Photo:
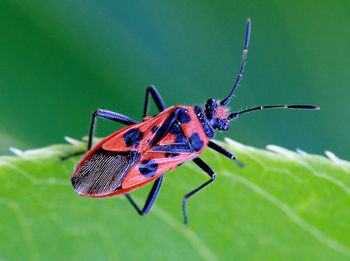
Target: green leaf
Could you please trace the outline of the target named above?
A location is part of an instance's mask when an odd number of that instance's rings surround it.
[[[138,216],[123,196],[101,199],[94,199],[77,196],[71,187],[70,179],[77,157],[63,162],[59,159],[65,155],[83,150],[87,144],[69,139],[72,145],[56,145],[41,149],[23,152],[14,149],[16,157],[0,157],[0,260],[277,260],[348,260],[350,256],[350,163],[339,159],[332,153],[326,152],[330,159],[320,156],[297,153],[275,146],[268,146],[269,151],[248,147],[228,139],[222,145],[234,153],[244,165],[242,169],[231,161],[208,149],[201,156],[217,173],[216,181],[188,201],[189,227],[184,227],[181,207],[183,195],[208,179],[193,163],[187,162],[173,172],[165,174],[164,186],[151,212],[145,217]],[[142,205],[149,187],[132,192],[138,204]]]

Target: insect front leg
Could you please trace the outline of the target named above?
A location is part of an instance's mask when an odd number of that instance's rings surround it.
[[[223,155],[228,158],[232,160],[235,160],[235,163],[240,167],[244,167],[243,163],[242,163],[236,159],[236,157],[230,152],[224,148],[217,144],[211,141],[209,141],[208,146],[210,148]]]
[[[143,117],[146,117],[148,110],[148,106],[149,94],[151,94],[160,112],[164,110],[166,108],[162,99],[159,93],[156,88],[152,85],[148,87],[147,86],[145,100],[144,106]]]
[[[151,190],[142,209],[142,210],[137,206],[135,202],[129,194],[125,194],[126,197],[131,204],[139,214],[143,216],[147,214],[151,209],[153,205],[155,200],[158,195],[162,183],[163,177],[163,175],[154,181],[154,182]]]
[[[95,128],[96,118],[98,117],[117,122],[127,125],[131,125],[136,123],[135,121],[128,117],[118,113],[106,110],[101,109],[97,109],[92,115],[90,125],[89,133],[89,137],[87,151],[90,150],[91,149]],[[76,153],[63,157],[62,160],[66,160],[72,157],[81,155],[85,153],[86,151]]]
[[[210,180],[204,183],[184,196],[183,200],[182,211],[183,209],[184,221],[185,225],[189,224],[188,223],[188,220],[186,206],[187,199],[194,195],[195,194],[208,185],[215,180],[215,173],[203,160],[199,158],[195,158],[194,160],[193,158],[193,162],[209,175],[211,178]]]

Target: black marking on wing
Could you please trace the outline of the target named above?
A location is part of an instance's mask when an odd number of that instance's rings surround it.
[[[177,135],[181,133],[182,133],[182,131],[179,125],[178,124],[174,124],[170,129],[169,132],[172,134]]]
[[[176,157],[180,153],[191,153],[200,151],[204,145],[200,138],[198,133],[193,134],[189,139],[187,139],[180,125],[181,123],[185,123],[191,121],[190,117],[187,112],[184,108],[177,108],[176,111],[171,114],[168,119],[163,126],[161,126],[154,139],[152,140],[151,145],[153,146],[152,151],[169,153],[164,156],[169,157],[172,153]],[[169,132],[176,136],[174,143],[166,145],[159,145],[158,142]]]
[[[165,145],[161,146],[157,145],[152,148],[153,151],[158,152],[167,152],[172,154],[187,153],[191,153],[194,151],[189,144],[171,144],[169,145]]]
[[[132,147],[130,146],[136,147],[139,143],[139,141],[143,138],[143,134],[139,129],[135,128],[136,129],[131,129],[125,133],[123,137],[124,139],[124,141],[127,147]]]
[[[183,108],[182,107],[180,111],[179,109],[178,117],[178,121],[179,119],[180,123],[186,123],[190,122],[191,118],[190,117],[186,111],[187,110]]]
[[[182,121],[185,122],[190,119],[189,115],[187,114],[186,109],[179,107],[181,108],[176,108],[175,111],[170,114],[168,118],[162,126],[157,130],[156,134],[153,139],[151,143],[152,146],[156,145],[170,130],[173,126],[180,122],[181,123]]]
[[[168,131],[172,134],[176,135],[175,142],[175,144],[187,144],[188,142],[188,141],[185,136],[181,128],[178,124],[174,124],[170,130]]]
[[[200,138],[200,137],[198,133],[194,133],[189,139],[189,141],[194,151],[197,152],[201,150],[203,146],[204,143],[203,142]]]
[[[137,151],[121,152],[114,152],[106,151],[101,148],[93,153],[79,168],[77,174],[73,177],[71,181],[74,189],[78,194],[94,196],[103,196],[112,193],[121,187],[121,183],[131,167],[140,159],[140,155]]]
[[[188,144],[188,140],[187,139],[183,133],[178,133],[180,134],[176,135],[175,142],[177,144]]]
[[[171,113],[169,117],[161,127],[157,130],[156,134],[151,142],[151,146],[152,146],[156,145],[159,141],[160,140],[167,134],[169,130],[172,126],[173,124],[176,120],[176,116],[174,112],[172,113]]]
[[[153,177],[155,174],[158,168],[158,165],[156,161],[154,160],[143,160],[139,166],[139,170],[143,176],[148,178],[149,177]]]
[[[185,136],[184,133],[181,128],[178,124],[174,124],[169,131],[171,133],[175,135],[176,135],[175,142],[175,143],[167,145],[155,145],[152,149],[153,151],[166,152],[173,154],[174,152],[175,154],[182,153],[191,153],[194,151],[191,147],[189,142]]]

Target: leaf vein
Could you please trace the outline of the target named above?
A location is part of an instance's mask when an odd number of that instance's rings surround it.
[[[237,181],[248,187],[260,195],[271,203],[277,207],[289,217],[292,221],[314,237],[316,239],[328,247],[350,258],[350,248],[344,245],[332,238],[328,236],[318,229],[311,224],[306,221],[300,216],[293,211],[293,209],[256,184],[236,174],[228,173],[230,172],[225,171],[224,176],[228,177]]]

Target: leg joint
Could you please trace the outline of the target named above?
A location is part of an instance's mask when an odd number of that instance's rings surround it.
[[[98,109],[94,111],[92,115],[92,117],[95,117],[99,115],[100,111],[100,109]]]
[[[151,85],[147,87],[147,92],[153,91],[157,91],[156,90],[155,86]]]

